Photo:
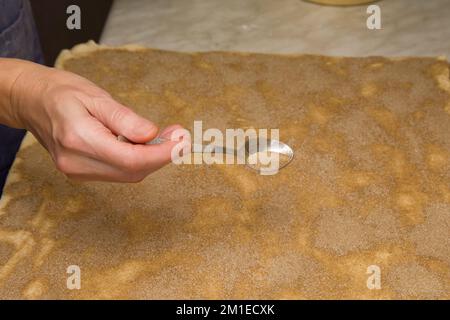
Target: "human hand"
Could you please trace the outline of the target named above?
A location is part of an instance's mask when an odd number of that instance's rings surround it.
[[[29,64],[17,78],[11,88],[11,104],[14,111],[15,126],[28,129],[49,152],[58,169],[71,178],[78,180],[95,180],[125,182],[139,182],[148,175],[171,161],[171,150],[178,141],[170,141],[171,132],[182,127],[175,125],[164,129],[159,135],[169,141],[156,145],[146,145],[142,144],[155,138],[158,134],[158,127],[150,121],[138,115],[128,108],[115,101],[109,94],[86,79],[71,73],[33,64]],[[120,134],[136,144],[124,142],[117,139]]]

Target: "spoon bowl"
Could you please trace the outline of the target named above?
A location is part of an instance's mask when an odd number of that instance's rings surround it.
[[[256,171],[264,175],[271,175],[276,173],[281,169],[285,167],[293,160],[294,152],[291,147],[281,141],[268,139],[267,140],[253,139],[246,141],[243,147],[245,152],[245,165],[249,168]],[[242,148],[237,149],[233,149],[221,146],[208,146],[208,151],[206,152],[202,145],[200,148],[193,148],[192,153],[215,153],[240,155]],[[145,144],[150,145],[160,144],[170,140],[160,137],[158,137],[150,141]],[[269,167],[267,161],[261,161],[262,158],[266,160],[269,158],[276,161],[274,168],[271,160]],[[123,136],[119,136],[118,139],[122,141],[131,142]]]
[[[287,166],[293,159],[294,153],[291,147],[281,141],[268,139],[257,145],[256,141],[251,140],[247,140],[245,144],[246,154],[246,166],[252,169],[257,171],[261,174],[269,175],[276,173],[281,169]],[[262,156],[269,157],[276,160],[276,164],[275,167],[270,167],[265,164],[261,163],[260,158]]]

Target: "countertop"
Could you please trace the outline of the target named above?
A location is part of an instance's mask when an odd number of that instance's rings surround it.
[[[367,5],[348,7],[323,6],[298,0],[246,0],[207,0],[158,0],[154,1],[138,0],[116,0],[109,16],[101,42],[105,44],[118,45],[129,43],[137,43],[156,48],[183,51],[240,51],[282,53],[306,53],[345,56],[365,56],[372,55],[403,56],[407,55],[424,56],[450,55],[450,0],[382,0],[375,3],[381,7],[382,30],[370,30],[366,27],[367,13]]]

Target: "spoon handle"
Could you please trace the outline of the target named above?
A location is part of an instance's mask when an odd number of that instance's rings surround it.
[[[222,146],[211,145],[207,145],[205,146],[201,144],[192,144],[192,153],[206,153],[210,154],[214,153],[219,154],[236,154],[237,152],[236,150]]]
[[[162,144],[164,142],[169,141],[168,139],[160,137],[158,137],[150,141],[145,143],[145,144],[149,145]],[[126,137],[120,135],[116,138],[120,141],[131,143],[134,143],[126,138]]]
[[[237,152],[236,150],[229,148],[228,148],[221,146],[207,145],[205,146],[196,144],[192,144],[192,153],[205,153],[206,149],[208,153],[227,154],[236,154]],[[161,144],[170,140],[162,137],[158,137],[144,144],[150,145],[154,145]],[[125,142],[127,142],[132,143],[132,142],[123,136],[118,136],[118,140]]]
[[[146,143],[148,145],[150,145],[161,144],[167,141],[169,141],[168,139],[160,137],[158,137]]]

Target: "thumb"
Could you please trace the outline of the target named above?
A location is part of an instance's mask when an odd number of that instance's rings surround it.
[[[144,143],[149,141],[156,137],[159,129],[154,123],[140,116],[130,109],[111,99],[103,100],[93,106],[88,107],[89,112],[115,134],[120,135],[135,143]]]
[[[171,140],[172,136],[172,133],[177,130],[181,130],[184,128],[180,125],[176,124],[175,125],[171,125],[165,128],[160,132],[159,136],[167,140]]]

